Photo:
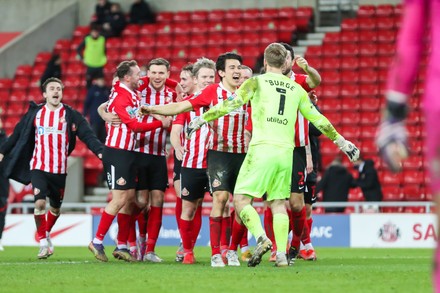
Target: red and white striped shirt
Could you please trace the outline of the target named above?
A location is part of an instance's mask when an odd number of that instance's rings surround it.
[[[34,125],[36,129],[35,134],[35,146],[32,158],[30,162],[30,170],[39,170],[55,174],[67,174],[67,166],[68,148],[69,144],[66,117],[66,110],[62,103],[60,107],[52,112],[47,105],[43,106],[37,113],[34,121]]]
[[[130,151],[134,151],[135,141],[135,134],[131,127],[128,126],[129,122],[135,126],[134,122],[138,123],[136,114],[139,107],[139,98],[138,93],[134,92],[122,83],[117,82],[114,86],[107,108],[108,112],[118,115],[122,122],[121,124],[115,125],[107,123],[107,136],[105,146]]]
[[[301,147],[305,146],[309,144],[309,122],[298,110],[297,119],[295,123],[295,131],[294,146],[297,147]],[[291,79],[298,83],[302,88],[308,92],[311,90],[306,81],[307,75],[300,74],[296,74],[292,72]]]
[[[135,151],[147,154],[155,155],[166,156],[166,140],[168,132],[165,128],[159,128],[151,131],[139,133],[137,135],[137,140],[139,144],[136,147]],[[141,101],[141,105],[163,105],[174,102],[176,101],[177,95],[173,90],[165,86],[162,90],[156,91],[150,84],[142,82],[139,89],[142,96]],[[148,115],[138,119],[140,121],[150,123],[158,120],[149,115]]]
[[[220,118],[210,122],[210,126],[212,137],[209,148],[216,151],[235,153],[245,153],[246,151],[244,136],[245,125],[247,120],[247,103],[226,115]],[[226,99],[234,93],[228,91],[221,83],[217,84],[210,85],[200,92],[196,93],[193,98],[188,100],[192,105],[194,110],[197,111],[201,108],[205,107],[209,108]]]
[[[185,139],[184,143],[184,147],[187,151],[183,157],[182,163],[182,167],[198,169],[207,168],[207,154],[208,146],[210,135],[210,131],[209,127],[206,123],[198,130],[193,134],[190,140]],[[182,113],[176,116],[175,120],[172,122],[175,124],[183,125],[184,129],[188,125],[191,120],[203,114],[203,108],[200,108],[196,111]]]

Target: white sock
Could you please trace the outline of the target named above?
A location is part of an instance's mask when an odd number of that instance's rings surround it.
[[[300,245],[300,250],[302,250],[306,249],[305,246],[301,240]]]
[[[249,247],[247,246],[243,246],[245,247],[241,247],[241,253],[243,253],[249,250]]]
[[[308,250],[313,249],[313,247],[312,243],[307,243],[309,244],[305,244],[305,249]]]
[[[48,243],[46,238],[42,239],[40,241],[40,247],[48,246]]]
[[[102,244],[103,242],[103,241],[96,238],[96,236],[93,240],[93,243],[96,244]]]

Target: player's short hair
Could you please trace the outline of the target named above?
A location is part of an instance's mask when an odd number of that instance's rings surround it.
[[[193,71],[194,65],[193,63],[190,63],[186,64],[186,65],[182,67],[181,71],[186,71],[190,73],[192,77],[193,75]]]
[[[163,58],[154,58],[156,59],[152,59],[148,64],[147,67],[148,71],[152,65],[156,65],[160,66],[162,65],[166,67],[167,71],[171,70],[170,69],[170,65],[169,61]]]
[[[240,65],[240,69],[245,69],[250,71],[252,75],[253,73],[253,71],[249,66],[245,65],[241,64],[243,65]]]
[[[267,64],[273,67],[277,68],[281,68],[285,63],[288,52],[284,47],[284,46],[279,43],[271,43],[271,44],[267,46],[264,52],[264,59],[266,60]]]
[[[215,73],[216,69],[216,64],[213,60],[203,57],[198,59],[197,60],[195,64],[194,62],[192,73],[194,77],[197,77],[201,68],[205,68],[212,69]]]
[[[228,52],[221,54],[218,58],[216,62],[216,70],[219,71],[225,71],[226,61],[227,60],[237,60],[241,63],[240,64],[242,63],[242,58],[239,54],[232,52]]]
[[[51,78],[46,79],[43,84],[42,86],[43,92],[46,92],[47,86],[50,82],[56,82],[60,84],[62,89],[64,89],[64,85],[60,79],[53,77],[49,77]]]
[[[279,43],[284,46],[283,47],[287,50],[287,51],[291,53],[291,56],[293,60],[295,57],[294,51],[292,46],[284,42]]]
[[[131,73],[131,68],[136,66],[138,65],[136,61],[134,60],[130,60],[132,61],[123,61],[117,66],[116,75],[121,81],[123,79],[125,75],[130,75]]]

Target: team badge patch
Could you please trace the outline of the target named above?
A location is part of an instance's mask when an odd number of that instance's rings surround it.
[[[184,187],[181,193],[182,196],[188,196],[189,195],[189,191],[185,188]]]
[[[220,186],[221,184],[221,182],[217,179],[215,179],[212,184],[212,185],[214,188]]]
[[[132,118],[136,117],[136,111],[137,113],[136,109],[130,106],[128,106],[127,108],[126,106],[126,111],[129,115]]]
[[[40,189],[36,188],[34,188],[34,195],[38,195],[40,193]]]
[[[122,177],[120,178],[115,182],[120,186],[123,186],[127,183],[126,180]]]

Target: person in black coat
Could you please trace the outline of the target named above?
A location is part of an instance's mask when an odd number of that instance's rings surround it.
[[[95,8],[95,18],[94,23],[102,25],[106,20],[108,16],[111,12],[111,7],[112,3],[110,1],[106,0],[98,0],[96,5]]]
[[[66,183],[67,169],[67,157],[74,150],[77,137],[83,141],[91,151],[101,159],[104,146],[97,138],[84,117],[77,111],[62,103],[63,93],[63,85],[60,79],[48,78],[43,85],[43,95],[46,102],[38,105],[32,102],[27,112],[16,126],[12,134],[5,143],[0,146],[0,160],[3,164],[5,177],[13,179],[26,185],[32,182],[35,203],[34,216],[37,229],[37,237],[40,243],[40,248],[37,258],[45,259],[52,255],[54,250],[50,237],[50,232],[60,214],[60,210],[64,197],[64,191]],[[50,208],[46,215],[46,197],[50,199]]]
[[[129,15],[130,19],[130,23],[135,24],[147,24],[155,23],[156,19],[155,13],[154,12],[151,8],[149,4],[144,0],[135,0],[131,6]]]
[[[383,196],[381,186],[378,175],[377,171],[374,165],[374,161],[370,159],[365,159],[365,160],[361,157],[358,161],[354,163],[355,168],[358,170],[359,174],[358,178],[355,180],[355,184],[360,187],[364,195],[365,201],[382,201]]]
[[[62,78],[62,73],[61,64],[62,62],[61,55],[57,53],[54,53],[51,57],[51,58],[47,64],[46,68],[43,74],[40,79],[40,85],[43,85],[46,80],[51,77],[54,77],[60,79]]]
[[[4,249],[1,242],[3,232],[5,224],[5,220],[7,209],[7,205],[9,193],[9,182],[8,178],[4,175],[3,174],[3,165],[4,164],[0,163],[0,251],[3,251]],[[3,126],[1,116],[2,109],[0,107],[0,146],[6,141],[7,137],[5,131],[3,130]]]
[[[323,202],[347,202],[350,188],[356,187],[354,179],[347,169],[342,163],[342,158],[338,155],[332,162],[327,169],[324,174],[322,178],[318,183],[316,189],[316,193],[322,191],[323,195]],[[336,208],[326,208],[325,211],[328,212],[344,212],[345,208],[343,207],[338,207]]]
[[[121,7],[119,3],[112,3],[111,5],[111,9],[110,14],[107,15],[105,20],[102,26],[102,35],[107,38],[113,37],[117,37],[121,36],[122,32],[124,29],[126,25],[126,21],[125,16],[121,9]]]
[[[92,82],[92,86],[88,89],[86,99],[85,99],[83,115],[89,118],[89,121],[94,132],[100,141],[103,143],[105,142],[106,136],[105,122],[99,115],[97,110],[100,105],[105,102],[108,101],[110,93],[110,88],[105,85],[105,80],[103,76],[99,76]]]

